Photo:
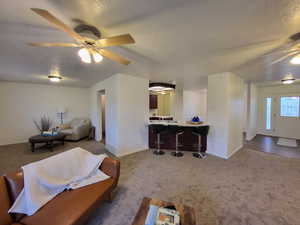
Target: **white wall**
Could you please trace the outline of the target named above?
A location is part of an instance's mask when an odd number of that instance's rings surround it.
[[[246,132],[248,116],[248,84],[244,83],[244,88],[243,103],[244,107],[243,108],[243,132]]]
[[[107,79],[92,86],[90,90],[91,104],[91,114],[92,122],[96,127],[97,140],[101,140],[101,121],[99,121],[101,114],[97,100],[99,91],[105,90],[106,96],[106,146],[115,155],[120,156],[149,148],[148,147],[148,125],[147,127],[149,112],[149,93],[148,88],[149,84],[149,80],[143,78],[122,74],[116,74]]]
[[[227,159],[242,147],[243,143],[243,138],[242,134],[243,130],[243,91],[244,85],[242,79],[232,73],[222,73],[208,76],[208,84],[207,107],[207,121],[210,126],[210,129],[208,137],[208,146],[207,153],[215,155]]]
[[[149,85],[149,80],[143,78],[132,76],[124,75],[120,75],[120,83],[119,89],[120,99],[119,116],[120,116],[118,121],[120,130],[119,131],[119,137],[120,135],[119,144],[119,151],[117,155],[122,155],[129,154],[134,152],[143,150],[148,149],[148,138],[149,104],[149,93],[148,89]]]
[[[229,134],[228,153],[227,158],[228,158],[233,155],[236,151],[240,150],[243,146],[243,127],[244,105],[244,87],[245,89],[244,81],[239,77],[234,74],[230,74],[229,79]]]
[[[201,89],[197,90],[184,90],[183,93],[183,119],[186,121],[191,120],[193,116],[198,116],[204,121],[206,121],[207,113],[207,89]]]
[[[263,87],[258,87],[258,113],[257,132],[261,134],[281,137],[292,138],[300,139],[300,118],[280,118],[279,112],[280,102],[280,96],[292,95],[295,96],[300,96],[300,84],[294,84],[292,85],[282,85]],[[265,110],[264,105],[264,101],[266,97],[273,97],[272,118],[272,131],[265,131],[265,120],[264,116]]]
[[[253,84],[254,83],[249,83],[247,86],[247,91],[248,89],[247,96],[247,113],[246,132],[246,140],[251,140],[255,137],[257,133],[258,115],[258,90],[257,85]]]
[[[228,153],[227,152],[228,146],[229,124],[229,109],[228,105],[229,97],[229,87],[227,83],[228,81],[226,75],[227,73],[223,74],[216,74],[208,76],[208,84],[207,107],[207,121],[210,126],[207,143],[207,153],[215,155],[223,158],[227,158]]]
[[[174,118],[174,120],[181,121],[183,120],[183,90],[181,89],[175,89],[175,91],[170,94],[170,116],[171,114]]]
[[[35,126],[33,120],[39,120],[42,115],[48,115],[56,125],[60,123],[60,119],[56,113],[57,107],[66,107],[68,112],[65,117],[64,121],[68,121],[71,119],[78,117],[82,117],[89,118],[89,93],[88,89],[84,88],[61,87],[59,86],[43,85],[22,83],[0,82],[0,145],[3,145],[16,143],[27,142],[29,137],[38,133],[38,131]]]
[[[90,105],[91,115],[90,115],[92,123],[96,128],[96,140],[100,141],[102,138],[102,122],[100,118],[102,117],[100,108],[101,98],[101,94],[105,89],[105,110],[106,116],[105,114],[106,138],[106,142],[109,147],[113,149],[117,149],[118,147],[117,142],[118,144],[118,135],[116,135],[118,128],[117,118],[118,114],[117,115],[118,109],[118,97],[117,93],[118,81],[117,76],[111,76],[105,80],[94,85],[90,89]]]

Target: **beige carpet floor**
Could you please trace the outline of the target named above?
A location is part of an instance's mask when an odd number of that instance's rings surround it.
[[[83,140],[79,142],[65,142],[65,146],[58,143],[54,147],[52,152],[48,149],[44,147],[44,144],[37,145],[35,152],[31,152],[30,144],[26,143],[16,144],[10,145],[0,146],[0,175],[12,171],[16,170],[22,166],[31,162],[43,159],[78,146],[86,149],[93,153],[98,154],[105,153],[111,156],[113,155],[106,151],[103,144],[93,141]]]
[[[189,152],[182,158],[174,158],[168,154],[163,156],[155,156],[149,150],[126,156],[121,158],[121,175],[117,195],[112,204],[106,203],[102,205],[94,212],[87,225],[130,225],[144,196],[182,203],[194,207],[196,211],[197,225],[300,225],[300,160],[287,158],[257,151],[243,149],[227,161],[210,155],[205,161],[193,158]],[[79,145],[93,152],[98,153],[105,151],[99,143],[83,141],[79,143],[68,143],[63,148],[59,146],[53,154],[43,150],[31,154],[27,148],[14,146],[10,153],[2,153],[9,150],[0,146],[0,172],[7,171],[6,166],[15,167],[36,159],[46,157],[74,146]]]

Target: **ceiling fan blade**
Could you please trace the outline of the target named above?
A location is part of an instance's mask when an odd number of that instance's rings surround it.
[[[84,38],[77,33],[71,28],[58,19],[49,12],[47,10],[36,8],[31,8],[32,12],[33,11],[45,19],[53,25],[54,25],[58,28],[66,32],[75,39],[79,41],[84,41]]]
[[[275,54],[281,53],[286,54],[297,52],[300,51],[295,49],[296,50],[289,49],[291,50],[279,50],[268,53],[263,54],[262,56],[264,57],[271,56]]]
[[[42,42],[36,43],[38,42],[33,42],[31,43],[27,43],[28,45],[36,47],[80,47],[80,45],[73,43],[50,43]]]
[[[121,35],[107,38],[97,40],[96,43],[99,47],[106,47],[119,45],[130,44],[135,43],[135,41],[130,34],[123,34],[125,35]]]
[[[279,53],[288,53],[293,51],[296,49],[292,49],[293,45],[294,47],[295,41],[291,41],[290,39],[286,39],[282,44],[274,49],[271,50],[260,56],[261,57],[265,57],[273,55]],[[279,38],[278,40],[280,40]]]
[[[100,49],[98,50],[97,50],[101,55],[114,61],[116,61],[122,64],[127,65],[131,62],[130,61],[117,54],[105,49]]]
[[[270,45],[280,41],[280,39],[274,39],[270,40],[254,42],[250,43],[237,46],[228,48],[227,48],[222,49],[227,51],[230,50],[241,50],[245,49],[245,50],[253,48],[258,48],[262,46],[263,47],[267,45]]]
[[[292,52],[285,55],[276,60],[272,61],[270,65],[273,65],[282,61],[289,57],[299,54],[299,51],[295,52]]]

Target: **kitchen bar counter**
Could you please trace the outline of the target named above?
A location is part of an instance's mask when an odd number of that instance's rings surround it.
[[[152,121],[150,120],[156,121],[160,121],[162,120],[165,121],[163,120],[168,121],[172,121],[173,119],[173,117],[171,116],[150,116],[149,120]]]
[[[184,132],[183,134],[179,136],[179,144],[181,145],[178,150],[185,151],[197,151],[198,141],[198,137],[191,132],[193,132],[193,128],[198,127],[205,126],[209,126],[209,125],[205,123],[201,124],[191,124],[183,122],[177,122],[155,121],[151,121],[150,120],[149,125],[163,125],[167,126],[170,125],[174,125],[184,127]],[[161,134],[160,137],[161,145],[161,149],[166,149],[175,150],[176,136],[167,130]],[[156,145],[157,137],[153,132],[151,126],[149,126],[149,148],[157,148],[157,143]],[[201,138],[202,146],[201,151],[204,152],[206,151],[207,142],[207,138],[208,137],[204,136]]]
[[[175,122],[159,121],[149,121],[149,125],[153,124],[156,125],[154,124],[161,125],[172,125],[184,127],[194,127],[209,126],[209,125],[205,123],[199,124],[192,124],[184,122]]]

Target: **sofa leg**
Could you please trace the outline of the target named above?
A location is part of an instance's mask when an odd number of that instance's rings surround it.
[[[116,194],[116,192],[115,191],[111,191],[107,196],[106,201],[110,203],[112,203],[113,200]]]

